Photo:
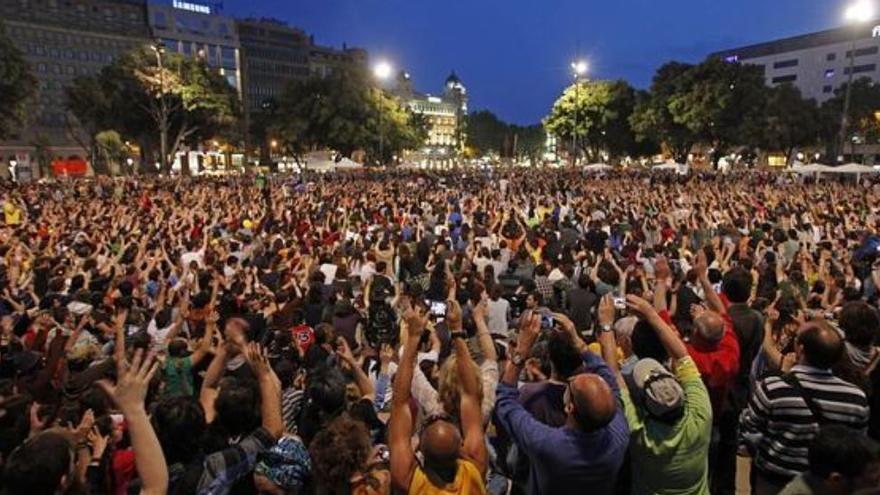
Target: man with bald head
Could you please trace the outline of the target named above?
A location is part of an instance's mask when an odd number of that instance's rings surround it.
[[[478,368],[470,361],[464,332],[452,331],[453,344],[458,366],[460,393],[459,418],[442,415],[430,416],[422,425],[418,446],[423,458],[422,464],[418,462],[412,445],[413,413],[410,408],[411,390],[419,341],[428,317],[405,303],[404,316],[407,332],[399,367],[395,377],[389,431],[390,460],[392,480],[397,492],[422,495],[447,494],[473,495],[485,493],[484,477],[487,457],[479,395],[480,379],[474,370]],[[450,308],[446,318],[450,320],[450,328],[460,329],[460,308],[454,299],[446,302]],[[458,316],[454,326],[450,314],[454,311]]]
[[[551,331],[564,332],[582,355],[585,372],[567,379],[563,406],[566,419],[564,426],[555,428],[542,423],[532,416],[518,401],[519,392],[516,386],[523,365],[540,333],[540,314],[524,315],[516,345],[498,388],[495,415],[496,421],[513,439],[519,450],[528,456],[530,461],[528,494],[580,494],[587,490],[591,493],[606,494],[613,492],[617,474],[626,453],[629,433],[623,416],[618,386],[607,364],[598,355],[591,353],[577,334],[574,324],[566,318],[557,318],[560,328]]]
[[[831,370],[845,355],[844,341],[839,332],[824,320],[812,320],[800,325],[795,342],[796,363],[784,376],[769,376],[755,384],[755,389],[740,419],[741,440],[756,449],[753,465],[756,472],[754,493],[761,495],[778,493],[787,483],[810,468],[808,447],[823,426],[831,424],[846,426],[862,433],[866,429],[869,417],[869,408],[865,393],[858,387],[834,376]]]

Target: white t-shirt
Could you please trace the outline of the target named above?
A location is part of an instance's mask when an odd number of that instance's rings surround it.
[[[508,315],[510,311],[510,302],[503,298],[496,300],[489,299],[488,303],[487,326],[491,335],[495,335],[508,336],[509,332],[508,323]]]

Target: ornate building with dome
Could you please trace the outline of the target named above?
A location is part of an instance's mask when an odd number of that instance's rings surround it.
[[[413,150],[408,159],[425,163],[437,164],[450,163],[461,154],[464,148],[465,138],[465,121],[468,100],[466,88],[453,70],[446,80],[441,94],[420,93],[413,90],[409,74],[401,71],[397,78],[394,93],[415,113],[424,117],[428,130],[428,137],[424,147],[419,150]]]

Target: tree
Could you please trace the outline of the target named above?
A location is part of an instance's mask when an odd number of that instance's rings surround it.
[[[127,156],[127,148],[124,143],[118,132],[111,130],[99,132],[95,137],[97,151],[97,164],[93,164],[96,168],[100,167],[102,173],[109,173],[115,176],[122,168],[122,164]]]
[[[36,94],[37,81],[31,71],[30,66],[24,58],[22,54],[5,34],[2,24],[0,24],[0,140],[16,135],[15,131],[23,125],[28,100]]]
[[[195,146],[199,142],[222,135],[236,139],[237,121],[240,112],[236,92],[221,75],[198,57],[190,59],[176,54],[166,55],[161,71],[154,53],[143,50],[136,50],[125,55],[102,69],[98,75],[77,78],[71,86],[66,88],[66,104],[69,111],[87,135],[94,156],[96,150],[94,140],[99,131],[114,129],[124,137],[137,140],[143,149],[155,146],[158,137],[166,132],[171,144],[166,149],[167,156],[159,162],[165,164],[163,172],[169,174],[173,158],[183,145]],[[188,174],[188,164],[184,161],[181,173]]]
[[[414,115],[397,100],[382,90],[373,86],[365,71],[360,68],[350,68],[332,73],[324,78],[314,77],[306,80],[290,82],[278,100],[278,118],[270,131],[279,136],[286,150],[297,158],[311,149],[328,148],[349,157],[355,150],[366,150],[369,161],[386,162],[401,150],[420,147],[427,139],[427,126],[423,117]]]
[[[630,123],[640,144],[647,144],[649,148],[654,148],[652,141],[658,143],[671,154],[676,162],[685,163],[692,148],[698,140],[698,136],[686,126],[676,121],[670,110],[670,102],[672,98],[684,92],[684,74],[692,69],[692,65],[672,61],[662,66],[657,70],[648,93],[639,98],[630,119]]]
[[[767,89],[765,85],[763,70],[757,66],[732,63],[716,58],[708,58],[704,62],[685,71],[680,76],[680,88],[669,98],[668,107],[675,123],[683,125],[703,142],[711,146],[713,163],[717,165],[718,160],[732,145],[757,146],[760,142],[762,118]]]
[[[849,112],[849,123],[845,139],[847,143],[863,142],[876,143],[880,142],[880,121],[877,117],[877,112],[880,107],[880,85],[876,85],[869,78],[859,78],[852,83],[851,102]],[[821,131],[823,139],[828,146],[829,151],[842,156],[847,149],[838,150],[840,126],[846,91],[846,84],[836,89],[832,98],[824,102],[820,109]]]
[[[550,114],[543,121],[545,129],[564,143],[570,143],[575,135],[578,149],[585,151],[589,159],[598,159],[603,150],[615,156],[625,151],[634,139],[629,121],[634,104],[634,90],[627,82],[620,81],[590,81],[578,82],[568,87],[554,104]]]
[[[527,126],[520,126],[514,125],[510,126],[509,132],[515,136],[516,148],[511,150],[510,156],[517,160],[523,158],[531,159],[534,162],[538,161],[543,153],[546,141],[546,134],[542,125],[538,124]]]
[[[467,121],[468,130],[466,146],[474,150],[478,156],[482,156],[492,153],[502,154],[504,143],[509,131],[509,125],[501,120],[493,113],[487,110],[481,110],[470,114],[466,117]]]
[[[784,153],[789,163],[792,159],[794,151],[799,147],[809,146],[817,143],[820,131],[819,113],[815,100],[803,98],[799,89],[789,84],[783,84],[768,89],[766,102],[762,137],[763,137],[762,147],[769,150],[778,150]]]

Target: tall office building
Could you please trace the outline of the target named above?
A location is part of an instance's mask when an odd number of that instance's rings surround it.
[[[304,31],[291,27],[279,20],[264,18],[236,20],[236,26],[241,46],[243,74],[243,93],[246,112],[258,111],[267,99],[277,99],[290,81],[307,78],[310,74],[309,56],[312,43]]]
[[[146,18],[147,8],[144,0],[0,0],[0,19],[7,35],[24,55],[38,81],[38,91],[33,101],[28,103],[28,119],[17,137],[0,143],[0,156],[7,160],[10,156],[32,154],[35,141],[50,143],[50,152],[54,157],[87,156],[87,152],[80,143],[86,142],[77,127],[76,121],[66,114],[64,88],[77,76],[94,74],[123,53],[148,43],[150,35]]]
[[[835,89],[847,82],[851,65],[850,54],[854,46],[853,73],[855,78],[867,77],[874,81],[880,80],[880,21],[856,26],[849,26],[721,51],[711,55],[728,61],[756,65],[763,68],[767,85],[789,83],[799,88],[805,98],[813,98],[820,103],[832,97]]]
[[[242,94],[242,74],[239,42],[234,19],[217,13],[214,8],[206,4],[180,0],[172,0],[172,4],[148,4],[148,18],[153,38],[161,42],[168,53],[178,53],[188,57],[203,57],[211,67],[215,67],[233,88]]]
[[[332,47],[316,45],[312,37],[311,45],[309,53],[309,63],[311,73],[319,77],[324,77],[336,70],[353,64],[366,66],[368,57],[366,50],[355,47],[349,47],[344,43],[341,50]]]

